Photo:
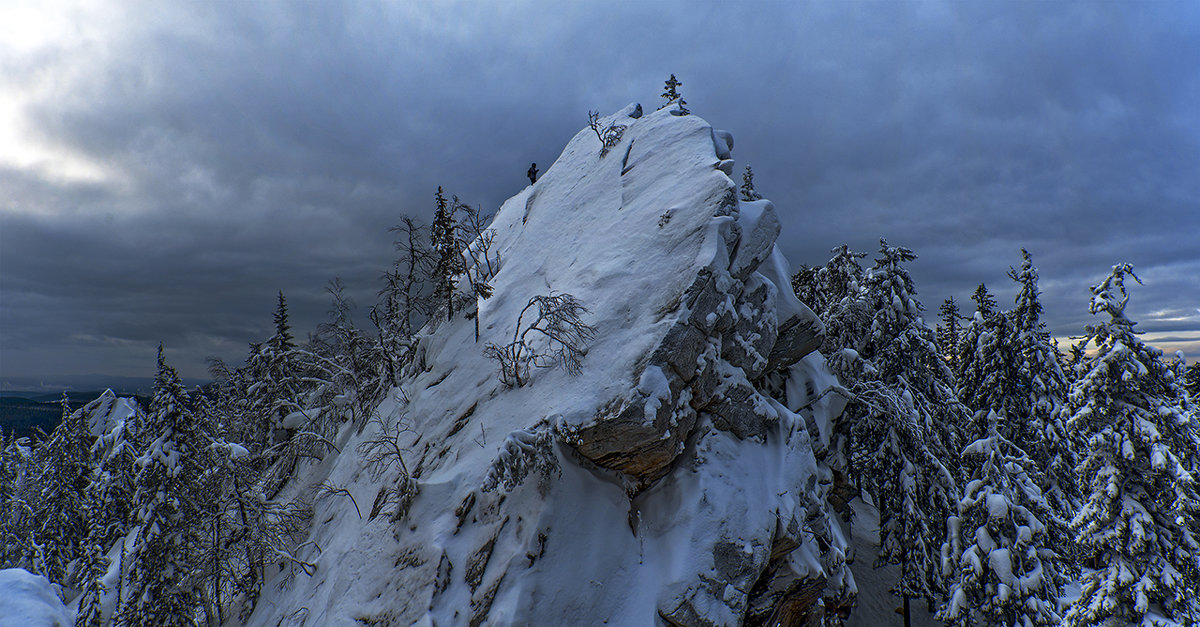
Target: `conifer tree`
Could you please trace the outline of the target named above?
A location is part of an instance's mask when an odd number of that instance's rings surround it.
[[[1193,443],[1185,433],[1186,418],[1178,402],[1179,395],[1158,350],[1142,343],[1125,311],[1128,300],[1125,284],[1127,278],[1138,280],[1129,264],[1118,264],[1102,282],[1092,288],[1090,312],[1110,318],[1087,327],[1086,340],[1096,346],[1095,356],[1081,364],[1079,376],[1069,391],[1067,428],[1086,442],[1086,455],[1076,472],[1087,482],[1084,504],[1070,524],[1092,570],[1083,575],[1080,595],[1066,616],[1067,626],[1103,625],[1110,620],[1139,624],[1151,610],[1188,625],[1200,619],[1200,543],[1198,539],[1200,504],[1196,480],[1181,461],[1183,449]]]
[[[996,374],[988,372],[988,366],[980,358],[991,358],[996,362],[1004,357],[993,352],[1000,349],[996,336],[998,323],[995,298],[987,291],[986,285],[981,283],[972,295],[972,299],[976,304],[976,309],[958,344],[958,356],[955,362],[956,393],[961,402],[974,413],[989,408],[992,395],[987,388],[985,381],[991,376],[995,378]],[[982,434],[974,433],[976,437]]]
[[[1186,370],[1186,376],[1184,384],[1186,390],[1195,403],[1200,403],[1200,360],[1188,366]]]
[[[664,108],[672,104],[677,100],[682,100],[682,95],[678,92],[678,88],[683,84],[677,80],[674,74],[671,74],[669,78],[665,82],[664,92],[660,95],[666,102],[660,109]]]
[[[83,544],[88,533],[88,509],[86,501],[86,492],[93,470],[90,452],[90,434],[82,411],[71,411],[65,391],[62,398],[62,420],[52,433],[43,449],[43,459],[39,481],[41,492],[35,512],[36,535],[44,549],[45,569],[42,573],[51,583],[70,584],[68,568],[82,553]]]
[[[33,551],[34,512],[30,477],[32,466],[27,446],[28,438],[17,438],[15,432],[6,438],[0,426],[0,568],[31,568]]]
[[[104,623],[103,598],[107,592],[103,579],[109,566],[109,560],[102,546],[98,544],[90,544],[85,547],[80,569],[79,578],[81,589],[75,627],[102,627]]]
[[[1057,605],[1063,579],[1057,567],[1055,554],[1050,547],[1046,524],[1058,517],[1046,501],[1038,485],[1036,464],[1018,447],[1001,435],[998,425],[1004,419],[994,411],[988,413],[988,433],[963,451],[969,478],[958,506],[958,515],[950,520],[950,542],[945,567],[951,583],[948,603],[938,617],[954,625],[1000,625],[1016,627],[1059,624]]]
[[[762,199],[762,195],[757,192],[754,185],[753,172],[750,165],[747,165],[743,174],[743,181],[740,189],[741,195],[741,200],[747,202],[757,201]]]
[[[197,464],[201,446],[189,400],[176,371],[165,362],[160,345],[154,393],[146,425],[148,436],[153,438],[137,461],[139,467],[133,504],[138,526],[137,534],[129,558],[131,566],[128,581],[129,589],[118,619],[124,623],[164,625],[193,625],[200,598],[196,578],[197,554],[194,534],[198,517],[193,492],[198,483],[199,471]]]
[[[890,246],[881,239],[880,257],[865,276],[860,300],[872,314],[865,336],[853,350],[858,356],[849,360],[859,369],[841,368],[855,399],[847,408],[853,415],[854,454],[864,487],[872,494],[880,514],[880,561],[900,565],[900,578],[893,592],[906,598],[924,598],[931,602],[944,591],[940,567],[940,549],[946,537],[945,523],[958,499],[952,456],[961,446],[959,431],[964,411],[954,396],[951,372],[938,356],[933,333],[920,316],[922,309],[904,264],[916,258],[910,249]]]
[[[935,330],[939,351],[953,372],[957,372],[958,346],[962,332],[961,323],[962,319],[957,302],[952,297],[948,297],[939,308],[940,323]]]
[[[1052,506],[1064,517],[1072,516],[1077,507],[1079,496],[1074,471],[1077,460],[1074,452],[1080,448],[1067,432],[1061,410],[1065,403],[1069,383],[1059,360],[1059,355],[1041,318],[1042,306],[1039,299],[1038,273],[1027,250],[1022,249],[1022,265],[1020,269],[1010,269],[1009,275],[1019,286],[1013,309],[1009,314],[1013,328],[1011,356],[1015,363],[1012,373],[1016,380],[1014,399],[1010,406],[1011,416],[1020,420],[1008,430],[1008,437],[1018,444],[1046,472],[1043,487]]]
[[[458,234],[458,229],[454,216],[454,208],[447,199],[440,185],[434,198],[436,202],[434,219],[431,229],[430,244],[434,254],[435,264],[433,275],[435,297],[445,302],[448,321],[453,319],[453,299],[457,276],[465,270]]]
[[[277,308],[274,314],[274,321],[276,329],[276,333],[269,341],[273,344],[273,348],[278,352],[283,353],[295,347],[292,334],[291,334],[286,301],[283,292],[280,290],[278,294],[278,301]]]

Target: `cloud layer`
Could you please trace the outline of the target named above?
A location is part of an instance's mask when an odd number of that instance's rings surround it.
[[[1200,359],[1200,109],[1200,8],[1190,3],[765,3],[753,5],[681,2],[587,4],[539,3],[204,3],[47,6],[12,2],[0,15],[9,32],[0,41],[0,152],[0,377],[96,372],[140,376],[150,371],[158,341],[187,376],[203,376],[205,355],[240,360],[247,342],[266,337],[277,289],[288,294],[297,329],[305,333],[324,315],[324,282],[340,275],[366,306],[391,255],[388,228],[404,213],[427,218],[438,185],[490,211],[523,186],[530,161],[545,169],[593,109],[612,111],[633,100],[655,107],[666,74],[676,73],[694,113],[735,134],[738,164],[753,164],[759,190],[778,205],[784,220],[784,249],[793,263],[821,263],[838,243],[873,252],[881,235],[920,254],[912,269],[927,309],[951,294],[962,301],[983,280],[1007,303],[1013,293],[1005,273],[1027,246],[1041,271],[1048,323],[1058,336],[1077,334],[1088,321],[1086,290],[1116,262],[1132,262],[1146,284],[1133,292],[1130,311],[1153,341]]]

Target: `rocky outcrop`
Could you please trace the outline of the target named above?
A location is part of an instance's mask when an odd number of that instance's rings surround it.
[[[608,144],[584,128],[538,181],[506,202],[491,225],[502,266],[493,279],[494,294],[467,318],[439,319],[419,341],[420,370],[380,407],[381,421],[394,430],[419,490],[393,529],[378,528],[389,517],[362,518],[341,498],[316,502],[310,546],[321,546],[316,577],[265,598],[251,623],[270,626],[304,606],[307,624],[352,624],[346,616],[388,617],[392,624],[667,624],[697,626],[798,623],[819,619],[825,601],[850,588],[845,539],[826,502],[832,475],[820,461],[840,404],[828,392],[836,383],[817,352],[824,328],[791,291],[788,265],[776,245],[782,223],[771,201],[740,202],[731,178],[733,137],[695,117],[631,106],[597,123],[624,129]],[[586,305],[596,333],[577,377],[555,369],[534,370],[523,386],[505,387],[482,352],[484,343],[512,337],[512,326],[531,295],[568,292]],[[363,501],[381,489],[353,452],[382,428],[373,424],[340,440],[341,457],[327,461],[309,485],[331,484]],[[419,548],[420,565],[400,568],[377,546],[392,541]]]

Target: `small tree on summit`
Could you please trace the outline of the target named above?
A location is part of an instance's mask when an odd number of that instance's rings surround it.
[[[743,182],[740,189],[742,201],[749,202],[756,201],[762,199],[762,195],[758,193],[755,189],[753,178],[753,172],[750,165],[747,165],[743,174]]]
[[[660,96],[666,100],[666,102],[663,106],[668,106],[677,99],[682,98],[677,89],[683,84],[677,80],[674,74],[671,74],[669,78],[665,82],[665,86],[663,94]]]
[[[660,96],[665,99],[666,103],[659,108],[660,110],[672,104],[677,103],[680,115],[686,115],[689,111],[684,107],[687,103],[677,89],[683,84],[676,79],[675,75],[671,74],[669,78],[665,82],[664,92]]]

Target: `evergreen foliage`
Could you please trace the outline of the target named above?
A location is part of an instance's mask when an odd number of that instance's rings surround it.
[[[123,600],[118,620],[130,624],[193,625],[200,598],[196,580],[197,550],[195,535],[198,510],[192,491],[198,480],[197,456],[201,446],[189,400],[176,371],[165,362],[160,345],[154,393],[146,427],[151,440],[136,462],[139,467],[133,503],[137,524],[136,535],[131,552],[127,595]]]
[[[293,336],[291,334],[286,301],[283,292],[279,290],[277,307],[274,316],[274,323],[276,328],[276,332],[269,341],[273,344],[272,348],[281,353],[290,350],[295,347]]]
[[[880,511],[880,561],[900,565],[900,578],[893,592],[907,598],[923,597],[932,603],[944,590],[938,557],[946,535],[944,524],[958,499],[951,454],[960,448],[959,430],[964,411],[954,396],[952,374],[939,357],[932,330],[923,321],[914,286],[904,264],[916,258],[910,249],[890,246],[881,239],[880,255],[872,269],[863,275],[861,290],[854,275],[858,256],[843,248],[827,268],[830,281],[848,294],[826,308],[831,332],[831,365],[853,397],[843,417],[850,424],[852,465]]]
[[[89,511],[86,494],[93,470],[90,447],[91,438],[82,412],[72,412],[65,391],[62,398],[62,420],[41,449],[40,476],[37,482],[41,490],[34,512],[36,542],[43,547],[42,573],[49,581],[63,585],[73,583],[69,570],[73,562],[82,556],[83,545],[88,533]]]
[[[678,100],[682,101],[682,96],[678,91],[678,87],[683,86],[681,82],[677,80],[674,74],[671,74],[669,78],[665,81],[664,92],[660,95],[666,102],[659,109],[669,106]]]
[[[434,292],[435,297],[444,302],[448,321],[453,319],[454,295],[458,275],[465,271],[458,234],[458,227],[454,214],[454,208],[439,185],[435,198],[435,214],[431,228],[430,245],[433,252],[435,263],[433,272]]]
[[[753,172],[750,165],[747,165],[743,174],[743,181],[740,190],[742,201],[749,202],[760,200],[764,197],[755,190],[753,176]]]
[[[997,427],[1004,419],[994,411],[988,413],[988,433],[962,451],[969,477],[958,505],[958,514],[950,519],[947,559],[943,566],[951,583],[948,603],[938,616],[952,625],[1001,625],[1015,627],[1059,624],[1058,603],[1063,579],[1056,565],[1056,557],[1049,544],[1047,523],[1057,518],[1038,485],[1036,464],[1018,447],[1003,437]]]
[[[958,372],[958,347],[962,333],[961,317],[958,305],[953,297],[948,297],[939,308],[939,324],[935,329],[938,348],[940,353],[953,372]]]
[[[1010,374],[1015,380],[1013,401],[1005,407],[1016,424],[1006,431],[1010,439],[1021,447],[1046,474],[1042,487],[1054,510],[1064,517],[1069,517],[1077,508],[1080,496],[1074,468],[1078,461],[1074,453],[1080,448],[1067,431],[1062,409],[1065,404],[1069,383],[1049,334],[1040,318],[1042,311],[1037,271],[1027,250],[1022,249],[1022,265],[1019,270],[1010,268],[1009,275],[1019,286],[1012,311],[1007,314],[1012,321],[1012,346],[1008,351],[1015,367]],[[1066,553],[1070,543],[1063,535],[1057,546],[1060,553]]]
[[[1187,418],[1178,401],[1176,383],[1161,360],[1161,352],[1142,343],[1134,331],[1135,323],[1126,316],[1126,278],[1138,280],[1129,264],[1119,264],[1092,292],[1090,312],[1110,318],[1088,327],[1086,340],[1096,346],[1096,356],[1082,363],[1068,397],[1068,429],[1086,443],[1085,456],[1076,471],[1087,483],[1084,504],[1070,524],[1092,570],[1083,574],[1081,594],[1066,616],[1067,626],[1099,625],[1110,619],[1136,623],[1153,610],[1186,624],[1200,620],[1200,562],[1199,523],[1200,503],[1195,478],[1182,462],[1182,453],[1195,442],[1185,432]]]

